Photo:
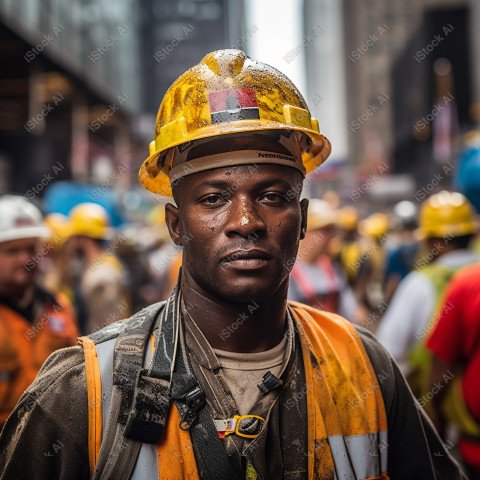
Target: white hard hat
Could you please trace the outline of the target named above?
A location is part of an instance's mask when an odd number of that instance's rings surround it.
[[[39,209],[25,198],[18,195],[4,195],[0,197],[0,242],[5,242],[13,240],[31,238],[47,238],[50,234],[50,230],[44,225],[41,213]]]

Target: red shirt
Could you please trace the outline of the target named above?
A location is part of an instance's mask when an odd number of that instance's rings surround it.
[[[464,370],[462,382],[462,389],[465,402],[473,416],[480,422],[480,286],[480,263],[465,268],[455,275],[447,289],[440,312],[438,322],[427,341],[427,348],[441,360],[462,366]],[[464,451],[465,457],[469,457],[468,453]],[[464,444],[465,449],[470,450],[468,446]]]

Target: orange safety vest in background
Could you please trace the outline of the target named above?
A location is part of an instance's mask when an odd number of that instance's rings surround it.
[[[40,368],[49,355],[57,349],[75,345],[78,332],[75,314],[71,305],[65,296],[59,294],[55,299],[57,303],[47,303],[37,315],[33,324],[29,322],[17,312],[4,304],[0,304],[0,427],[3,425],[19,399],[29,385],[33,382]]]
[[[387,479],[388,440],[387,435],[387,420],[384,403],[377,378],[359,335],[351,324],[337,315],[326,313],[295,302],[289,302],[289,307],[299,334],[305,372],[305,383],[298,386],[299,395],[306,395],[307,412],[308,480],[330,478]],[[179,429],[180,417],[176,406],[172,404],[167,421],[165,438],[158,446],[143,444],[131,479],[158,478],[162,480],[176,480],[182,478],[193,480],[199,478],[193,449],[189,432]],[[109,399],[112,389],[112,362],[116,338],[97,343],[85,336],[79,339],[84,351],[88,398],[89,446],[90,467],[93,472],[97,463],[108,411]],[[147,366],[152,357],[153,349],[150,341],[144,361]],[[250,478],[256,478],[256,472],[249,471]],[[268,428],[268,423],[262,428]]]

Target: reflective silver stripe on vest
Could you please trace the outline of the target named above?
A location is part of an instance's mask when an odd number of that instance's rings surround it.
[[[116,338],[96,345],[100,371],[102,390],[102,436],[105,431],[109,412],[112,389],[113,361],[113,355]],[[141,447],[137,461],[130,480],[158,479],[158,454],[157,445],[147,444],[143,443]],[[147,366],[150,362],[152,357],[152,345],[149,338],[145,363]]]
[[[328,440],[331,450],[335,466],[336,476],[337,480],[361,480],[379,477],[382,473],[387,471],[387,430],[376,433],[345,437],[341,435],[329,436]]]

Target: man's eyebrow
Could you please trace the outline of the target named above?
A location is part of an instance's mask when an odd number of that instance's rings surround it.
[[[269,179],[259,183],[255,185],[255,189],[256,188],[260,190],[270,187],[279,185],[283,186],[287,188],[292,188],[293,186],[288,182],[284,180],[279,178],[274,178],[276,179]]]
[[[223,190],[229,189],[235,183],[235,179],[233,177],[230,181],[222,180],[206,180],[194,187],[193,191],[199,191],[204,188],[215,188]],[[269,179],[254,184],[253,187],[258,190],[262,190],[274,186],[279,185],[283,186],[287,188],[292,188],[292,185],[288,182],[284,180],[279,178]]]
[[[218,180],[207,180],[203,181],[194,187],[194,191],[196,191],[200,190],[204,188],[209,188],[228,189],[230,185],[231,187],[232,181]]]

